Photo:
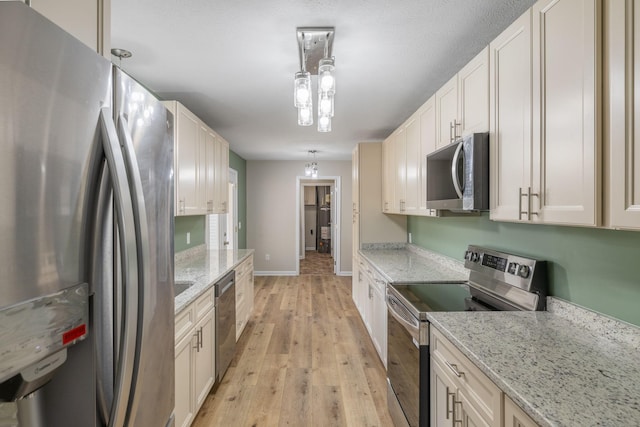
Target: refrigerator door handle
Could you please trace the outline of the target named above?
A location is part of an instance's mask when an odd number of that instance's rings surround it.
[[[145,360],[146,352],[142,344],[148,318],[151,310],[146,304],[145,291],[151,289],[150,280],[151,275],[150,270],[150,255],[148,223],[141,176],[132,139],[125,114],[120,114],[117,121],[118,135],[121,143],[128,175],[133,205],[134,222],[136,226],[136,232],[138,263],[138,289],[139,307],[136,322],[138,326],[138,335],[136,345],[136,353],[132,381],[132,397],[130,401],[129,412],[136,413],[140,394],[135,392],[141,361]]]
[[[100,125],[102,136],[103,147],[113,190],[116,217],[120,246],[123,286],[124,291],[123,300],[123,314],[122,329],[115,334],[121,334],[116,365],[115,381],[109,426],[124,426],[127,417],[134,367],[137,336],[138,292],[138,258],[133,205],[125,165],[110,108],[102,107],[100,114]]]

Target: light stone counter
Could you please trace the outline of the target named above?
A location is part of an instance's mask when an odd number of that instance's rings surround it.
[[[469,272],[464,266],[464,262],[409,244],[396,244],[365,244],[358,253],[368,261],[391,283],[426,283],[430,282],[445,283],[460,283],[468,280]]]
[[[207,250],[203,245],[189,250],[177,253],[175,257],[175,272],[174,274],[176,282],[194,282],[194,285],[189,288],[175,298],[175,314],[177,314],[194,300],[217,282],[217,281],[251,255],[255,251],[251,249],[225,250]]]
[[[610,318],[549,297],[549,312],[482,312],[428,313],[428,320],[534,420],[542,426],[640,426],[640,328]]]

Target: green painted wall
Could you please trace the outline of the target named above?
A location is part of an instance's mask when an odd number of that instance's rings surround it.
[[[174,251],[179,252],[205,243],[205,216],[199,216],[183,216],[175,217],[174,246]],[[238,173],[238,219],[242,226],[239,231],[239,237],[238,248],[242,249],[246,249],[246,161],[231,150],[229,153],[229,167],[235,169]],[[190,244],[186,244],[186,233],[190,232]]]
[[[246,173],[246,160],[242,158],[231,150],[229,153],[229,167],[237,171],[238,173],[238,220],[241,226],[238,232],[238,249],[246,249],[246,196],[247,192]]]
[[[570,301],[574,303],[628,322],[640,326],[640,277],[637,266],[640,262],[640,232],[495,222],[489,220],[488,213],[478,217],[451,217],[447,218],[409,217],[408,226],[414,244],[461,260],[468,244],[476,244],[521,254],[550,261],[549,270],[550,294]]]
[[[174,251],[179,252],[205,243],[205,216],[179,216],[175,218],[174,245]],[[187,244],[186,237],[188,231],[190,234],[190,244]]]

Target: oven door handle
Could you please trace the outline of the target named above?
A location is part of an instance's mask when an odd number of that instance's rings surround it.
[[[400,323],[403,325],[412,336],[416,342],[419,342],[419,332],[420,322],[414,317],[411,314],[393,295],[387,295],[387,305],[389,314]]]

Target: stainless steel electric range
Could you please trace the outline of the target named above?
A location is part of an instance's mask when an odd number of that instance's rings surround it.
[[[429,325],[427,312],[460,311],[494,311],[521,310],[525,311],[544,310],[547,291],[547,262],[471,245],[465,253],[465,267],[470,270],[468,282],[455,284],[447,283],[392,284],[387,287],[388,327],[388,361],[387,372],[389,409],[396,427],[424,427],[430,425],[430,395]]]

